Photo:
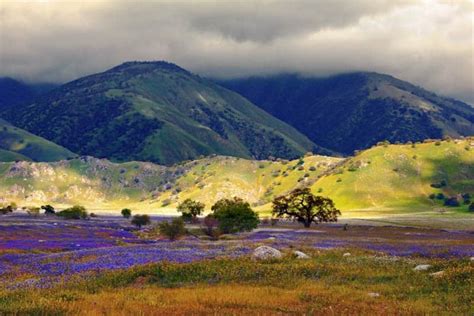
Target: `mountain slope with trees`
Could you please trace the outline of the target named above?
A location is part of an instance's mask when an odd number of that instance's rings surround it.
[[[18,126],[52,141],[80,154],[120,161],[138,160],[169,164],[198,157],[202,155],[218,154],[260,159],[270,156],[293,158],[309,151],[324,151],[293,128],[268,114],[239,95],[216,84],[193,74],[173,64],[162,62],[128,62],[101,73],[84,77],[66,84],[38,98],[34,103],[17,107],[13,110],[3,112],[5,118]]]
[[[430,138],[454,137],[474,135],[474,108],[467,104],[450,98],[443,97],[388,75],[365,72],[359,72],[338,75],[326,78],[313,78],[294,75],[284,75],[264,77],[256,77],[223,81],[219,83],[239,93],[269,113],[293,126],[312,140],[323,147],[346,154],[352,154],[354,150],[364,149],[384,140],[395,142],[419,141]]]

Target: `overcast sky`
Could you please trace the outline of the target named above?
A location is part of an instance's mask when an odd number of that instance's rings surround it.
[[[65,82],[87,74],[101,71],[128,60],[168,60],[201,75],[227,77],[293,72],[319,76],[357,70],[364,70],[388,73],[446,95],[452,96],[474,104],[473,61],[473,25],[474,19],[473,0],[432,1],[412,0],[380,0],[236,1],[219,1],[55,0],[0,0],[0,76],[9,76],[31,81],[54,82]]]

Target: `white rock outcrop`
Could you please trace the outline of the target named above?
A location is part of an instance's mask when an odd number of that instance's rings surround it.
[[[297,259],[311,259],[309,258],[311,257],[306,254],[300,251],[294,251],[293,254],[296,258]]]

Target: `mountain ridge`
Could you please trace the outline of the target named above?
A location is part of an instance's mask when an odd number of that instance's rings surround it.
[[[283,74],[275,76],[257,76],[240,79],[216,81],[226,87],[239,93],[271,114],[293,126],[323,147],[349,155],[355,150],[367,148],[380,141],[388,140],[392,142],[420,141],[429,138],[455,137],[474,135],[474,107],[452,98],[441,97],[429,91],[389,75],[370,72],[352,72],[328,77],[305,77],[295,74]]]
[[[169,164],[183,160],[194,159],[201,155],[220,154],[261,159],[272,155],[287,158],[296,157],[308,151],[323,150],[293,128],[265,112],[237,94],[171,63],[159,61],[155,62],[127,62],[100,73],[83,77],[65,84],[42,96],[32,104],[20,107],[12,111],[3,112],[4,116],[14,124],[81,154],[120,161],[143,160]],[[44,127],[50,122],[55,122],[50,130]]]

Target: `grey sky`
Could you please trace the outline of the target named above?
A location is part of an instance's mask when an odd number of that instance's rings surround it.
[[[474,18],[473,1],[382,0],[264,1],[198,1],[52,0],[0,0],[0,76],[10,76],[26,80],[63,82],[88,74],[101,71],[128,60],[168,60],[202,75],[228,77],[285,72],[295,72],[318,76],[348,71],[361,70],[385,72],[443,94],[450,95],[474,104],[473,63],[473,24]]]

